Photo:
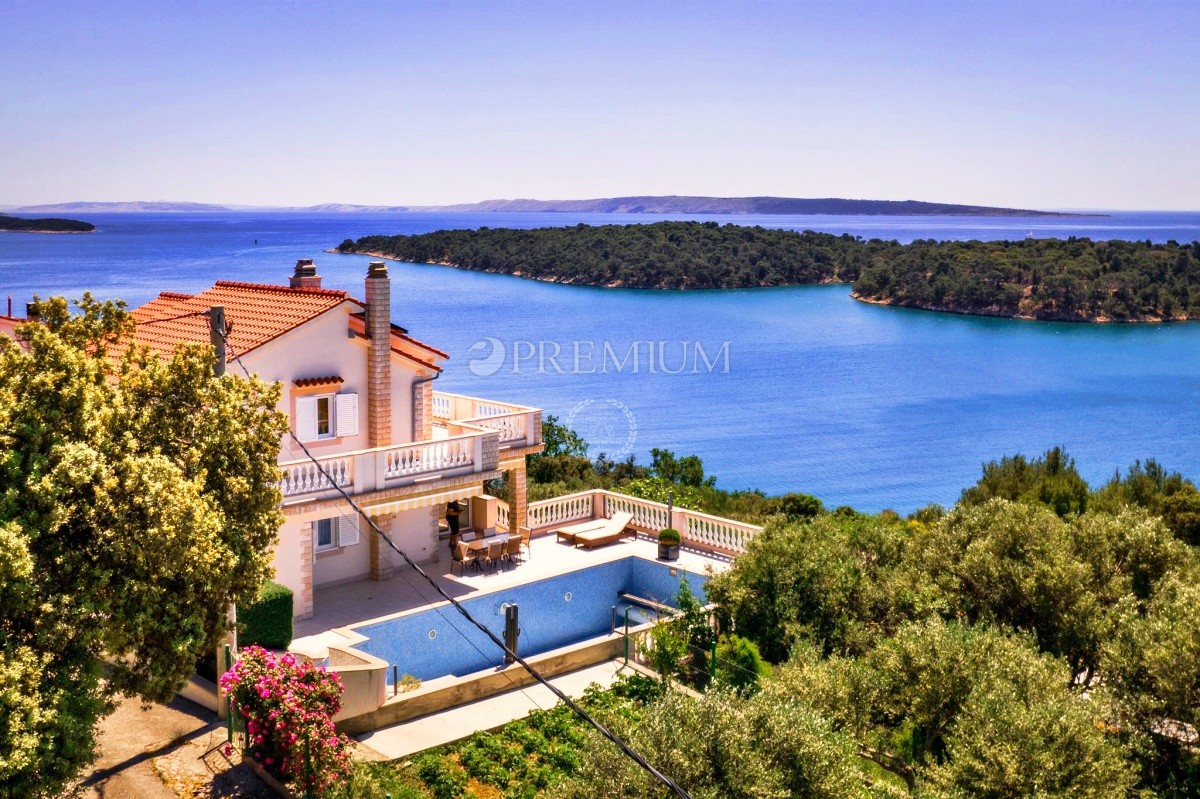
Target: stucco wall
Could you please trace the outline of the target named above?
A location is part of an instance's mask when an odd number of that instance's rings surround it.
[[[398,513],[392,522],[390,534],[395,544],[419,563],[431,560],[436,553],[437,537],[436,516],[437,508],[424,507]],[[394,568],[398,568],[403,565],[403,560],[385,545],[381,551],[392,563]]]
[[[367,427],[367,354],[369,342],[359,336],[352,339],[348,337],[348,312],[358,308],[347,304],[311,321],[248,354],[244,360],[248,368],[266,380],[283,382],[283,393],[279,408],[294,419],[296,395],[313,395],[313,390],[297,390],[292,383],[295,379],[334,376],[340,376],[344,382],[339,386],[329,388],[329,393],[357,393],[359,397],[359,430],[358,435],[306,443],[315,456],[368,448]],[[417,375],[417,367],[400,356],[392,355],[392,428],[393,444],[412,442],[412,384]],[[297,452],[290,458],[286,439],[283,460],[303,457]]]
[[[272,563],[275,575],[273,580],[293,590],[293,612],[296,617],[303,613],[302,602],[301,537],[306,522],[294,517],[287,517],[280,529],[278,542],[275,548]]]

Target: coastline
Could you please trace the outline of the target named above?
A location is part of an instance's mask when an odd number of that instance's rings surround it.
[[[1058,322],[1078,324],[1108,324],[1112,325],[1133,324],[1166,324],[1195,321],[1189,317],[1180,316],[1166,319],[1159,317],[1146,316],[1127,319],[1115,319],[1103,316],[1082,318],[1078,317],[1040,317],[1027,314],[1010,314],[999,312],[990,312],[986,310],[970,310],[948,306],[924,306],[913,303],[895,302],[873,298],[866,298],[852,291],[850,295],[854,300],[867,304],[965,316],[1010,319],[1035,322]]]
[[[778,285],[777,284],[723,288],[702,288],[639,286],[631,286],[619,281],[606,284],[582,282],[572,280],[527,275],[520,271],[507,271],[495,269],[476,269],[449,262],[439,261],[423,261],[418,263],[448,267],[474,273],[505,275],[545,283],[584,287],[621,289],[637,291],[741,291],[759,289],[784,288],[813,285],[853,285],[848,282],[831,279],[812,282]],[[333,248],[325,251],[332,254],[342,254],[363,255],[403,263],[415,263],[392,255],[386,255],[376,251],[346,252]]]
[[[1159,317],[1141,317],[1121,320],[1104,317],[1081,318],[1077,317],[1039,317],[1028,314],[1008,314],[996,311],[963,309],[949,306],[933,307],[864,297],[851,290],[850,298],[865,304],[975,317],[1010,319],[1034,322],[1060,322],[1078,324],[1166,324],[1197,321],[1187,317],[1177,317],[1166,319]],[[449,262],[427,262],[421,263],[480,273],[506,275],[544,283],[595,288],[608,288],[649,291],[741,291],[762,288],[782,288],[813,285],[854,285],[845,281],[825,280],[812,283],[792,284],[781,286],[748,286],[733,288],[701,289],[648,287],[631,287],[622,283],[602,284],[576,282],[567,280],[529,276],[517,271],[473,269]],[[412,263],[403,259],[375,251],[345,253],[333,247],[325,251],[332,254],[346,254],[363,255],[396,262]]]
[[[96,229],[90,230],[37,230],[10,228],[0,228],[0,233],[28,233],[53,235],[64,234],[88,234],[95,233]]]

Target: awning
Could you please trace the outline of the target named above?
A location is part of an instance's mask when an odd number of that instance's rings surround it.
[[[363,507],[364,512],[371,517],[377,517],[418,508],[444,504],[457,500],[461,500],[484,493],[483,487],[479,483],[425,494],[406,497],[400,499]]]

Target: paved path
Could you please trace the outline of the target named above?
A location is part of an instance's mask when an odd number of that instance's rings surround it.
[[[534,709],[549,709],[559,701],[545,686],[534,684],[438,713],[387,727],[359,736],[360,743],[387,760],[397,759],[433,747],[463,739],[480,730],[493,729],[526,716]],[[595,683],[607,687],[613,683],[621,669],[620,661],[610,661],[551,678],[549,682],[571,697],[579,698],[590,684]]]
[[[91,772],[84,777],[82,796],[88,799],[176,799],[176,794],[164,785],[152,765],[152,760],[179,748],[191,737],[199,735],[215,720],[215,714],[187,700],[177,698],[167,705],[152,705],[144,711],[139,699],[126,699],[100,724],[98,756]]]
[[[167,705],[153,704],[144,710],[139,699],[126,699],[100,724],[98,757],[90,773],[85,775],[80,787],[82,799],[177,799],[181,797],[238,797],[264,799],[275,796],[259,782],[248,769],[230,762],[219,750],[226,739],[224,726],[212,712],[178,696]]]

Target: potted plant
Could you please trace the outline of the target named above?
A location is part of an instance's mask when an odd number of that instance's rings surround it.
[[[672,528],[665,528],[660,531],[658,538],[658,558],[662,560],[673,561],[678,559],[681,540],[681,536],[679,532]]]

